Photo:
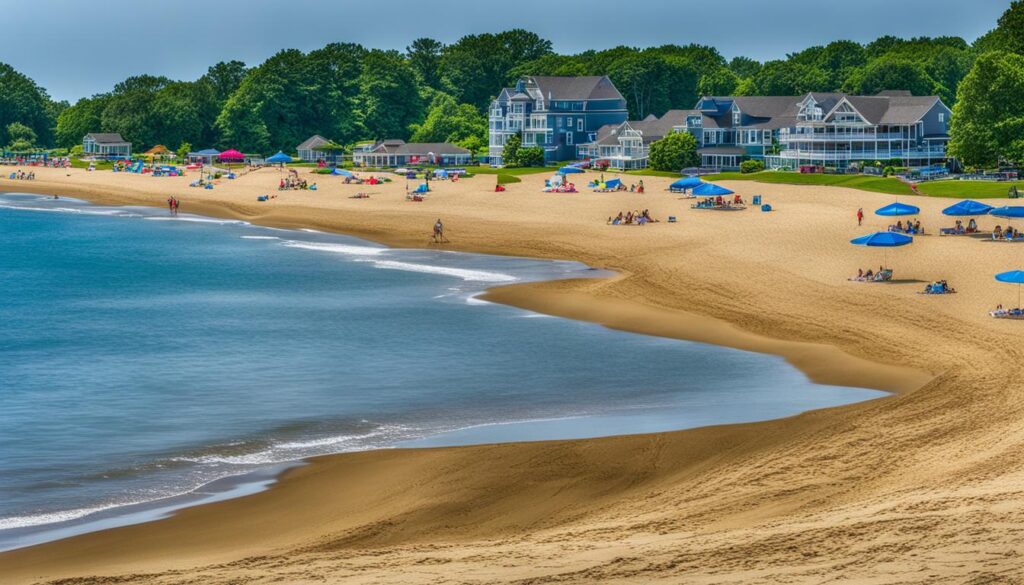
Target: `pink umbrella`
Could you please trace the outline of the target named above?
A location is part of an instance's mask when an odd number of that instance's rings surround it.
[[[233,149],[221,152],[218,158],[223,161],[227,160],[234,161],[239,161],[244,160],[245,157],[243,153]]]

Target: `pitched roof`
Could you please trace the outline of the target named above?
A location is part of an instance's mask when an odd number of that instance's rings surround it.
[[[912,96],[906,91],[894,90],[881,92],[874,96],[856,96],[835,92],[812,92],[803,96],[704,96],[700,101],[713,100],[719,106],[717,112],[704,111],[702,121],[703,128],[732,128],[732,118],[730,110],[722,104],[734,103],[748,118],[743,127],[748,128],[776,129],[795,126],[800,104],[809,94],[827,115],[845,99],[855,109],[871,124],[913,124],[922,118],[940,99],[936,96]]]
[[[624,98],[607,76],[556,77],[552,76],[531,76],[526,79],[539,90],[544,99],[557,100],[602,100],[615,99],[620,100]]]
[[[387,140],[377,145],[371,152],[401,155],[426,156],[430,154],[437,155],[467,155],[471,152],[464,148],[448,143],[406,143],[400,140]]]
[[[98,144],[127,144],[127,141],[124,140],[119,133],[90,133],[85,136],[91,138]]]
[[[620,133],[629,128],[641,132],[644,145],[662,139],[676,127],[685,125],[687,116],[695,112],[691,110],[670,110],[659,118],[651,114],[644,119],[602,126],[598,131],[594,144],[609,146],[618,145]]]
[[[309,138],[297,146],[296,150],[312,150],[318,147],[327,144],[331,144],[328,140],[319,135],[314,135]]]

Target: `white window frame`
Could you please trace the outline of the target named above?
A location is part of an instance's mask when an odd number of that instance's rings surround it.
[[[567,132],[566,135],[566,145],[573,145],[573,133],[571,132]]]
[[[938,112],[938,121],[941,123],[945,123],[945,114],[944,112],[940,112],[939,114]]]
[[[583,132],[584,128],[584,121],[582,117],[578,118],[577,119],[577,131],[579,132]]]

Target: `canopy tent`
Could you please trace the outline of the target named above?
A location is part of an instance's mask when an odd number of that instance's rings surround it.
[[[884,248],[904,246],[912,243],[914,238],[899,233],[891,232],[877,232],[850,240],[850,244],[869,247],[880,247]],[[887,262],[886,255],[883,253],[883,267]]]
[[[152,157],[161,156],[170,154],[173,155],[174,153],[164,145],[158,144],[143,153],[143,156]]]
[[[433,173],[435,177],[440,178],[447,178],[448,174],[447,170],[443,169],[435,169]]]
[[[567,174],[583,173],[584,171],[578,167],[572,166],[566,166],[559,168],[557,172],[564,175]]]
[[[944,209],[942,213],[948,216],[973,216],[989,214],[994,208],[991,206],[971,200],[965,200]]]
[[[189,161],[200,162],[205,165],[209,164],[213,164],[213,159],[220,155],[220,151],[213,149],[206,149],[188,153],[187,157]]]
[[[897,216],[916,215],[920,213],[920,208],[907,204],[896,202],[875,210],[875,214],[882,216]]]
[[[1004,206],[990,210],[990,214],[997,217],[1008,218],[1024,218],[1024,206]]]
[[[703,183],[692,189],[692,195],[703,196],[721,196],[733,194],[733,191],[712,183]]]
[[[267,158],[266,161],[267,163],[276,164],[282,164],[289,163],[293,161],[292,157],[286,154],[281,151],[277,151],[279,152]]]
[[[1021,302],[1021,290],[1020,285],[1024,284],[1024,271],[1020,270],[1013,270],[1007,272],[996,274],[995,279],[1000,282],[1009,283],[1018,285],[1018,299],[1017,308],[1020,308]]]
[[[345,169],[339,168],[334,168],[331,173],[332,175],[350,177],[354,177],[353,173]]]
[[[223,161],[241,161],[245,159],[245,155],[242,153],[234,149],[230,149],[220,153],[218,158]]]
[[[685,177],[674,182],[669,186],[669,190],[675,192],[685,192],[685,190],[695,188],[703,184],[703,182],[699,177],[692,176],[688,177]]]
[[[588,185],[598,191],[613,190],[617,190],[621,184],[621,180],[617,178],[604,181],[599,181],[592,183]]]

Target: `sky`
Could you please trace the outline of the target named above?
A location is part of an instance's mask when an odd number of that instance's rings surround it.
[[[1,1],[4,24],[0,42],[0,62],[6,62],[35,80],[55,98],[71,100],[106,91],[129,75],[148,73],[186,80],[196,79],[217,61],[237,59],[254,66],[282,48],[316,49],[330,42],[356,42],[372,48],[404,50],[414,38],[428,36],[447,43],[467,34],[526,28],[552,41],[556,52],[567,53],[625,45],[637,47],[696,43],[714,46],[727,58],[742,54],[762,61],[842,38],[866,43],[880,36],[961,36],[970,42],[992,28],[1011,0],[728,0],[716,2],[705,0],[516,0],[508,4],[476,0],[188,0],[103,4],[75,0]]]

